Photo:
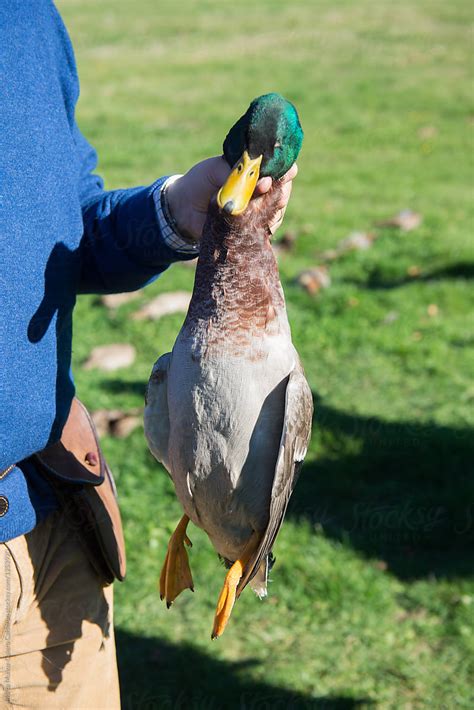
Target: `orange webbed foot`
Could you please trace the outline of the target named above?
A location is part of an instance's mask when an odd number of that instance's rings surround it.
[[[243,565],[241,560],[237,560],[232,566],[226,576],[218,601],[214,619],[214,623],[211,638],[214,639],[219,637],[225,629],[235,603],[237,587],[243,573]]]
[[[168,609],[182,591],[189,588],[194,592],[194,586],[187,553],[184,543],[190,547],[193,545],[186,533],[186,530],[189,520],[188,516],[184,515],[181,519],[176,529],[170,539],[167,552],[160,576],[159,589],[160,587],[160,599],[165,599]]]
[[[257,533],[253,533],[248,542],[240,558],[232,565],[227,574],[218,600],[211,637],[213,639],[217,638],[224,632],[231,614],[236,599],[237,589],[246,567],[254,552],[259,541],[259,537]]]

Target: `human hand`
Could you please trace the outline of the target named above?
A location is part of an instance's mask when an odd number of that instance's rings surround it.
[[[185,237],[189,237],[197,241],[201,238],[210,199],[226,181],[231,169],[223,157],[214,157],[202,161],[193,166],[187,173],[170,184],[167,190],[168,205],[171,213],[177,224],[179,230]],[[273,235],[282,222],[290,196],[292,187],[292,180],[297,176],[297,167],[295,163],[290,169],[279,181],[283,185],[281,195],[273,221],[268,227]],[[272,185],[272,178],[264,177],[257,182],[253,197],[257,199],[269,191]]]

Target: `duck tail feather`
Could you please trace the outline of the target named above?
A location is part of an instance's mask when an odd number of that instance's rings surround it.
[[[249,582],[250,586],[260,599],[267,597],[267,591],[268,575],[274,563],[274,556],[270,553],[262,562],[256,574]]]

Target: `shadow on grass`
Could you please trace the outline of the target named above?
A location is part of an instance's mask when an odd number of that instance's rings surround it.
[[[117,629],[116,634],[123,710],[186,710],[190,708],[210,710],[224,708],[231,710],[288,709],[300,710],[326,708],[330,710],[349,710],[353,708],[370,706],[370,701],[339,697],[309,698],[302,694],[245,678],[245,669],[257,662],[253,659],[231,663],[215,659],[190,646],[173,644],[157,638],[145,638]]]
[[[414,423],[409,421],[387,422],[381,419],[353,415],[327,406],[314,395],[315,413],[313,437],[317,440],[316,460],[305,464],[290,502],[287,517],[305,518],[323,527],[326,535],[345,542],[369,556],[383,560],[391,572],[404,579],[424,577],[432,575],[448,577],[473,574],[474,568],[472,550],[474,539],[474,431],[467,429]],[[102,385],[111,391],[125,391],[141,395],[145,389],[142,381],[126,382],[111,380]]]
[[[322,456],[304,466],[289,507],[288,516],[294,518],[308,518],[315,524],[322,526],[326,535],[349,544],[369,556],[383,560],[390,571],[402,578],[418,578],[432,575],[448,577],[473,574],[474,568],[472,549],[474,538],[474,439],[472,430],[406,422],[391,422],[349,414],[327,406],[315,396],[315,412],[314,431]]]
[[[459,262],[415,276],[404,275],[397,278],[386,278],[378,270],[374,270],[365,282],[355,281],[356,285],[367,288],[371,290],[388,290],[398,288],[407,285],[421,282],[426,283],[444,280],[463,280],[474,279],[474,264],[467,262]]]

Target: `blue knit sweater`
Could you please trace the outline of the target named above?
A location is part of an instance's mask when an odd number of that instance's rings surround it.
[[[80,92],[72,46],[63,23],[51,0],[6,0],[0,3],[0,426],[0,542],[27,532],[56,505],[53,492],[30,463],[1,472],[59,439],[75,391],[70,371],[73,310],[77,294],[89,292],[105,293],[135,290],[156,278],[173,261],[189,258],[167,246],[159,226],[154,199],[163,182],[163,178],[149,187],[104,192],[102,179],[93,173],[97,155],[78,130],[75,120],[75,106]]]

